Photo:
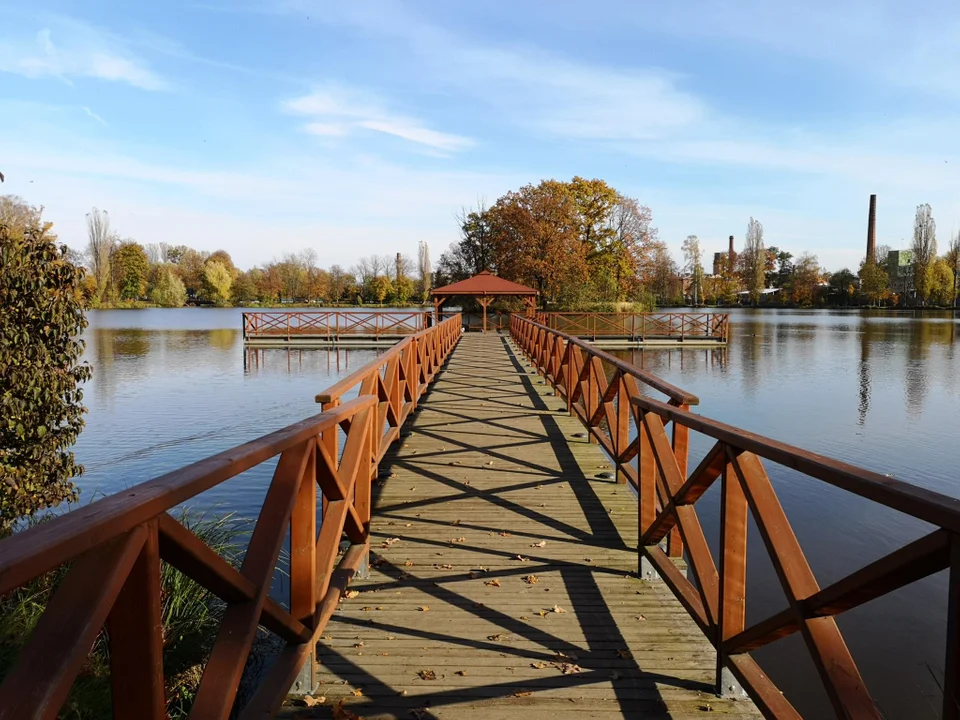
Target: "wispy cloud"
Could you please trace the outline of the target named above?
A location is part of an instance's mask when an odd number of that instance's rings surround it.
[[[303,126],[306,131],[321,136],[345,136],[357,131],[370,131],[385,134],[446,153],[462,150],[474,144],[471,139],[463,136],[437,131],[426,127],[418,120],[390,111],[380,100],[368,93],[335,85],[328,85],[317,89],[307,95],[287,101],[284,105],[285,111],[317,119]]]
[[[125,83],[144,90],[156,91],[168,89],[168,83],[108,35],[88,25],[72,23],[71,31],[55,36],[50,26],[41,29],[32,40],[0,35],[0,72],[14,73],[31,78],[54,77],[70,84],[77,78],[93,78],[113,82]]]
[[[319,12],[321,5],[314,0],[288,0],[283,5],[289,12],[315,12],[320,21],[354,28],[404,45],[403,55],[414,65],[410,75],[422,75],[432,87],[474,98],[477,102],[493,107],[496,121],[510,123],[553,138],[587,140],[625,140],[656,139],[698,122],[707,112],[697,96],[683,88],[683,76],[657,67],[606,66],[602,64],[577,61],[530,46],[508,46],[478,42],[432,23],[399,4],[388,0],[358,0]]]
[[[87,106],[83,106],[82,109],[87,116],[104,125],[108,125],[105,119],[93,111]]]

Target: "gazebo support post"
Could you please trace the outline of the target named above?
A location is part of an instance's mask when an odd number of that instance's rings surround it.
[[[481,296],[476,299],[483,308],[483,321],[482,332],[485,333],[487,332],[487,309],[488,307],[494,299],[494,297]]]
[[[434,325],[439,324],[440,320],[440,308],[443,303],[446,299],[446,297],[435,296],[433,299],[434,303]]]
[[[532,318],[535,317],[536,311],[536,296],[529,296],[524,298],[524,302],[527,307],[527,316]]]

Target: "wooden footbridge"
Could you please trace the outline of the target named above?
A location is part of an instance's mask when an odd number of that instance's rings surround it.
[[[334,718],[699,717],[706,711],[733,717],[798,718],[798,713],[751,656],[751,651],[790,634],[799,633],[838,718],[881,717],[833,618],[837,615],[945,568],[950,570],[943,718],[960,717],[960,512],[958,501],[692,414],[697,397],[528,317],[512,316],[510,334],[462,335],[459,316],[407,336],[372,362],[317,396],[323,412],[294,425],[0,540],[0,594],[66,564],[70,568],[0,690],[0,718],[55,718],[102,628],[107,627],[115,718],[165,718],[160,565],[168,562],[225,601],[219,632],[203,674],[190,718],[330,717]],[[767,477],[764,464],[780,464],[928,523],[929,534],[825,587],[819,587]],[[241,566],[231,566],[167,513],[205,490],[266,461],[275,463],[274,475]],[[786,609],[748,627],[745,621],[747,519],[751,514],[787,599]],[[710,549],[694,505],[714,482],[722,488],[719,546]],[[281,647],[264,672],[252,677],[243,671],[259,627],[276,637]],[[711,439],[709,452],[687,466],[691,431]],[[285,543],[289,593],[270,594]],[[291,689],[305,698],[284,706]]]

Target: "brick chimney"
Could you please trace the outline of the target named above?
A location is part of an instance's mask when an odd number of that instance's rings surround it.
[[[876,252],[876,194],[871,194],[869,202],[868,224],[867,237],[866,260],[869,263],[877,263]]]
[[[729,244],[728,257],[732,263],[736,256],[734,248],[734,237],[732,234],[729,238]]]

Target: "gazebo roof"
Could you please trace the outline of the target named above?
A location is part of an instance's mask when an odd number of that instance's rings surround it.
[[[537,290],[526,286],[503,279],[486,270],[470,278],[431,290],[431,296],[489,296],[496,295],[535,296],[539,294]]]

